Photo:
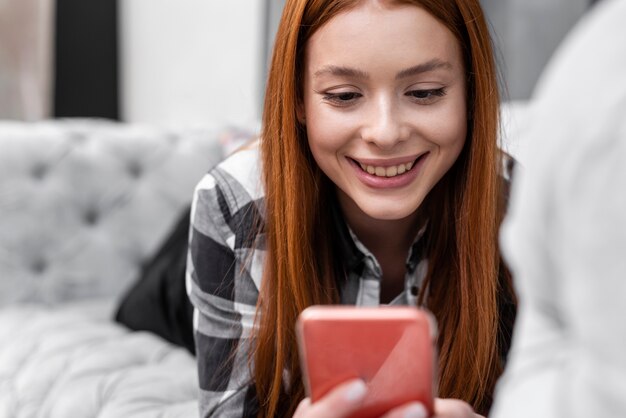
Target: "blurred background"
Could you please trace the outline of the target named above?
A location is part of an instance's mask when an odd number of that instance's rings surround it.
[[[222,125],[255,126],[260,117],[268,58],[284,0],[234,0],[224,1],[190,0],[0,0],[0,119],[35,120],[58,117],[95,117],[168,126],[176,125],[201,126],[209,122]],[[529,98],[539,75],[553,52],[568,31],[593,4],[595,0],[482,0],[498,52],[498,62],[504,85],[503,98],[508,101],[523,101]]]

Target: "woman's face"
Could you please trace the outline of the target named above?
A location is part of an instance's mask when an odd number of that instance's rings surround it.
[[[303,102],[300,117],[306,126],[309,145],[315,160],[321,169],[337,186],[340,203],[347,217],[364,215],[379,220],[399,220],[414,214],[428,193],[454,163],[463,147],[467,129],[465,75],[459,43],[448,29],[423,9],[410,5],[391,5],[387,2],[367,0],[350,10],[338,14],[313,34],[306,45]]]

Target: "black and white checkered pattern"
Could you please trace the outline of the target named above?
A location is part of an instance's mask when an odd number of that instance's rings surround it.
[[[255,222],[263,218],[264,202],[259,151],[258,146],[236,153],[221,163],[203,178],[196,188],[192,208],[189,254],[187,266],[187,290],[194,307],[194,325],[199,376],[201,416],[238,417],[256,416],[258,405],[250,371],[249,355],[256,303],[259,293],[265,249],[264,237]],[[374,256],[357,238],[342,219],[339,210],[335,210],[336,236],[347,276],[340,289],[342,303],[363,306],[376,306],[380,304],[381,268]],[[427,261],[423,257],[422,244],[423,229],[418,234],[407,260],[407,272],[405,278],[405,289],[389,304],[396,305],[416,304],[415,289],[418,289],[427,271]]]

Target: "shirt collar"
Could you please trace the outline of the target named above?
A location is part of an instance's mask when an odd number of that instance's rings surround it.
[[[378,264],[374,256],[358,238],[346,222],[337,199],[335,197],[332,204],[332,214],[333,230],[336,231],[336,238],[338,241],[338,248],[345,267],[347,272],[356,270],[366,257],[371,257],[375,264]],[[407,269],[409,273],[413,272],[420,261],[424,258],[425,254],[424,235],[428,225],[428,221],[424,225],[417,233],[406,261]]]

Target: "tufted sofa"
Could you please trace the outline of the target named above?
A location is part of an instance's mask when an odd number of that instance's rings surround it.
[[[58,120],[33,123],[0,122],[0,418],[18,417],[77,418],[86,417],[188,417],[197,415],[195,359],[185,351],[148,332],[132,332],[111,320],[120,298],[136,279],[142,267],[153,254],[190,200],[195,183],[222,155],[223,147],[216,129],[170,130],[98,120]]]

